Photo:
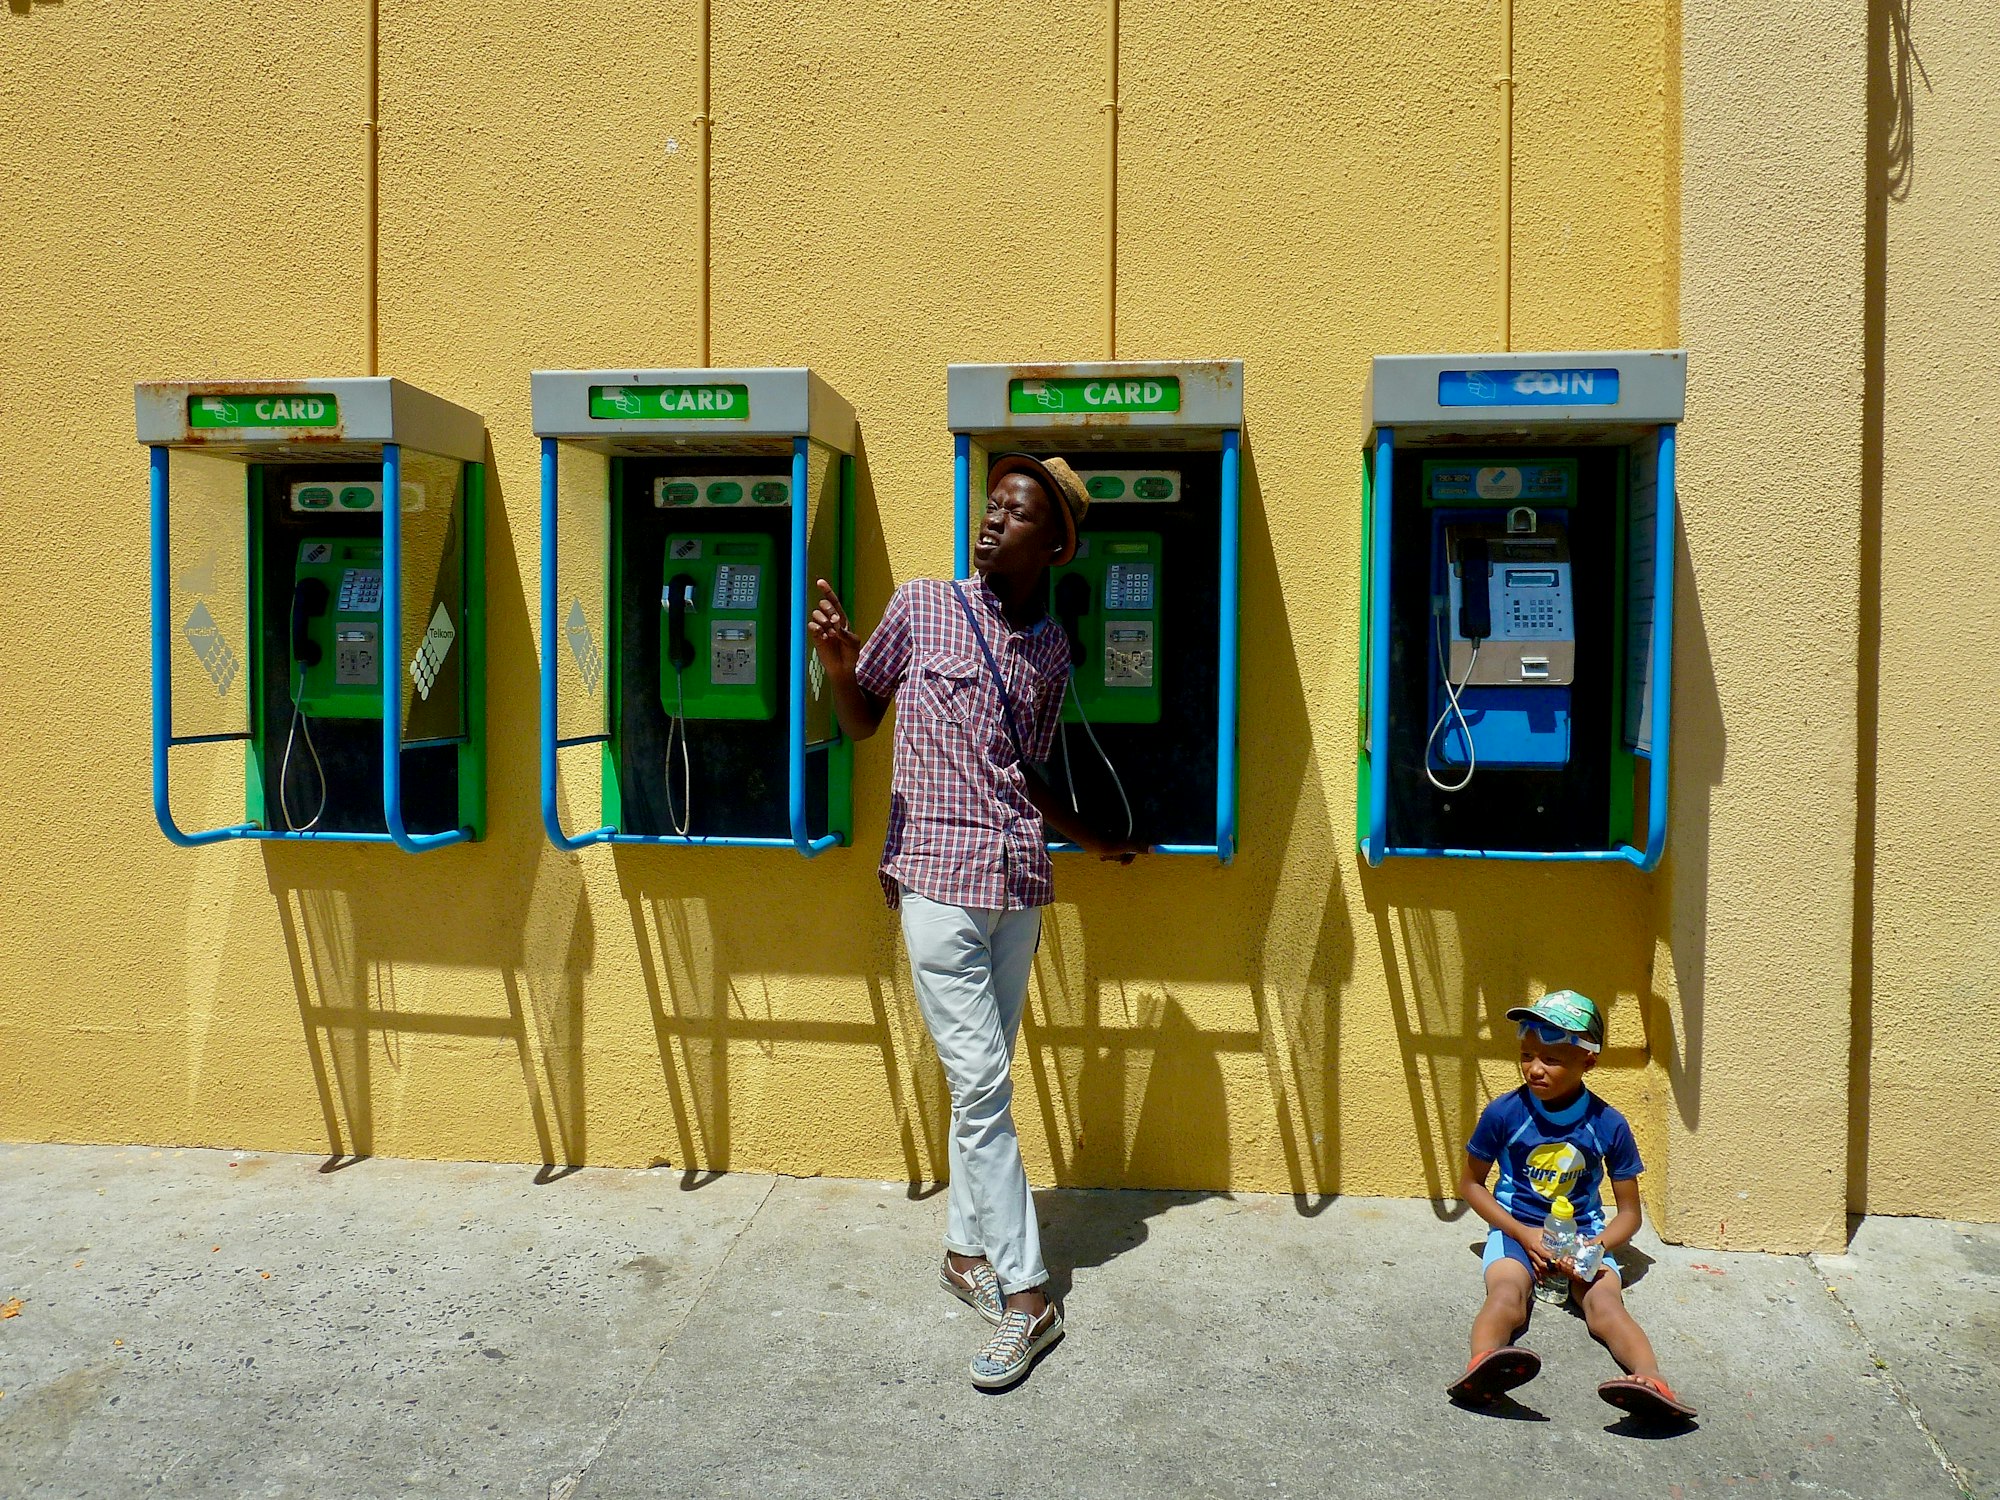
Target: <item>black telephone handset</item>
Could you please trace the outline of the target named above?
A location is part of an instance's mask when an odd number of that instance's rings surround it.
[[[1087,648],[1081,636],[1080,622],[1091,606],[1091,587],[1087,578],[1080,573],[1074,572],[1064,575],[1054,589],[1054,611],[1069,643],[1072,671],[1080,670],[1086,664]]]
[[[290,623],[291,651],[294,663],[300,667],[311,667],[320,664],[323,653],[321,645],[312,638],[309,627],[311,621],[326,613],[331,597],[326,584],[318,578],[308,577],[297,581],[292,598]]]
[[[669,661],[676,670],[684,670],[694,662],[696,653],[687,631],[687,613],[694,603],[696,584],[692,575],[676,574],[666,585],[669,634]]]
[[[1460,591],[1459,636],[1468,641],[1483,641],[1491,637],[1490,572],[1488,541],[1482,537],[1468,537],[1459,543]]]

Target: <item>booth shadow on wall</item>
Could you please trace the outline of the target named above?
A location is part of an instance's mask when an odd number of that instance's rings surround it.
[[[582,1024],[583,985],[594,958],[594,931],[579,869],[546,845],[530,810],[496,797],[487,841],[417,855],[353,844],[267,843],[263,847],[268,886],[276,899],[309,1059],[328,1138],[328,1171],[370,1156],[378,1149],[375,1099],[385,1080],[405,1072],[405,1040],[418,1037],[505,1043],[520,1070],[527,1120],[540,1154],[539,1183],[567,1174],[586,1161]],[[499,662],[533,661],[535,653],[507,511],[489,440],[486,456],[490,658]],[[498,788],[534,784],[532,738],[503,732],[490,737],[490,776]],[[498,671],[489,680],[488,714],[500,726],[533,722],[532,684]],[[427,1004],[427,971],[443,968],[497,976],[484,1004],[466,1004],[455,986],[451,1005]],[[485,1127],[468,1122],[467,1141],[491,1139]],[[485,1111],[494,1101],[481,1097],[466,1108]]]
[[[1353,943],[1339,881],[1339,852],[1323,794],[1307,702],[1252,442],[1242,450],[1241,610],[1244,651],[1239,718],[1243,765],[1239,852],[1226,870],[1210,858],[1149,857],[1124,868],[1077,853],[1057,854],[1058,901],[1046,917],[1022,1034],[1055,1180],[1060,1185],[1225,1190],[1242,1179],[1243,1157],[1262,1144],[1230,1139],[1226,1059],[1254,1059],[1269,1087],[1285,1176],[1301,1212],[1319,1212],[1339,1189],[1337,1003],[1352,970]],[[1240,1023],[1217,1026],[1215,1013],[1240,1006]]]
[[[1222,1059],[1253,1056],[1270,1082],[1289,1179],[1302,1204],[1322,1205],[1339,1184],[1334,1007],[1353,955],[1305,699],[1253,459],[1245,450],[1243,569],[1246,633],[1261,643],[1244,668],[1244,720],[1254,725],[1256,774],[1243,809],[1243,851],[1232,870],[1205,859],[1150,858],[1127,870],[1059,854],[1060,903],[1049,912],[1022,1035],[1035,1097],[1015,1099],[1025,1135],[1039,1118],[1057,1184],[1225,1190],[1234,1177]],[[945,1177],[950,1101],[911,987],[894,919],[884,908],[874,872],[890,767],[887,732],[858,760],[856,798],[865,812],[858,846],[805,862],[741,850],[613,850],[640,958],[681,1160],[693,1184],[732,1166],[730,1048],[865,1048],[880,1059],[912,1196],[926,1196]],[[857,455],[858,599],[847,601],[864,634],[893,587],[864,443]],[[777,1012],[759,973],[857,974],[857,1014],[847,1019],[788,1019]],[[1218,1028],[1196,991],[1243,994],[1243,1024]]]
[[[870,847],[830,850],[809,861],[781,850],[618,846],[610,850],[633,935],[671,1118],[672,1141],[661,1141],[653,1164],[680,1166],[685,1187],[700,1187],[735,1166],[731,1051],[747,1046],[775,1059],[823,1049],[859,1048],[876,1056],[897,1124],[900,1154],[912,1196],[928,1196],[945,1174],[946,1090],[907,980],[898,984],[894,928],[885,918]],[[856,597],[844,601],[862,634],[884,606],[892,585],[864,436],[855,439],[854,482]],[[768,978],[772,973],[850,977],[854,1013],[844,1017],[782,1015]],[[886,797],[887,758],[870,753],[858,759],[855,795],[862,806],[880,805]],[[816,1161],[798,1160],[798,1170],[818,1170]]]
[[[1677,594],[1672,838],[1656,882],[1652,952],[1672,965],[1670,980],[1651,972],[1645,993],[1644,1018],[1648,1053],[1665,1075],[1672,1105],[1684,1130],[1694,1130],[1700,1122],[1706,994],[1711,808],[1714,790],[1722,778],[1726,754],[1726,732],[1698,577],[1683,533],[1677,541]]]
[[[1546,988],[1574,988],[1597,999],[1615,1029],[1618,994],[1642,995],[1653,903],[1650,877],[1625,867],[1565,865],[1514,866],[1466,860],[1442,871],[1431,862],[1401,861],[1363,871],[1363,889],[1385,975],[1408,1103],[1428,1194],[1441,1218],[1456,1219],[1465,1212],[1456,1188],[1466,1146],[1480,1113],[1496,1094],[1487,1077],[1507,1077],[1518,1064],[1518,1045],[1507,1009],[1532,1001],[1527,976],[1540,975]],[[1599,1060],[1602,1070],[1637,1070],[1647,1066],[1647,1047],[1608,1045]]]

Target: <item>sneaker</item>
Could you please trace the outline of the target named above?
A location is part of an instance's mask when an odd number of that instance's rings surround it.
[[[988,1262],[979,1261],[964,1272],[955,1271],[948,1255],[940,1266],[940,1282],[946,1291],[971,1307],[990,1324],[997,1326],[1002,1322],[1003,1302],[996,1273]]]
[[[1052,1301],[1038,1320],[1021,1310],[1006,1310],[994,1334],[970,1363],[972,1384],[983,1389],[997,1389],[1009,1386],[1023,1378],[1041,1352],[1063,1336],[1063,1320],[1059,1309]]]

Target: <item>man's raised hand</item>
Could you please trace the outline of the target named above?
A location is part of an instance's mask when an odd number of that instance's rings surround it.
[[[826,579],[818,579],[816,583],[821,596],[808,618],[808,630],[821,663],[830,674],[851,676],[857,664],[861,643],[851,628],[843,605]]]

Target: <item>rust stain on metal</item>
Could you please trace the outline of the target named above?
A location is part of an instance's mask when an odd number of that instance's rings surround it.
[[[174,446],[197,447],[237,447],[248,440],[267,450],[274,440],[254,436],[274,430],[261,427],[196,428],[187,418],[187,402],[200,397],[248,397],[321,394],[320,386],[314,382],[288,379],[240,380],[143,382],[139,388],[154,398],[174,403],[184,435]],[[330,429],[282,428],[284,445],[298,444],[314,448],[346,444],[344,417]]]

